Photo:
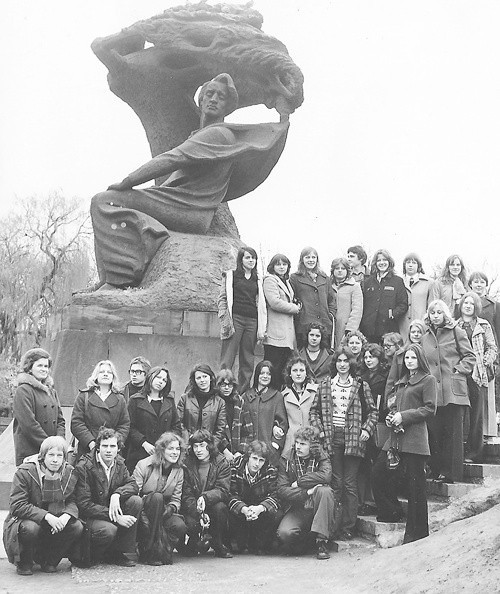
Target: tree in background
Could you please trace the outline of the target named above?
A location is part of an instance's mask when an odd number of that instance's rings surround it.
[[[23,351],[39,345],[44,336],[47,318],[55,311],[69,301],[72,293],[85,287],[95,279],[95,265],[93,260],[92,237],[88,209],[81,206],[81,200],[67,198],[58,193],[42,198],[34,196],[21,200],[15,210],[0,219],[0,354],[4,359],[19,360]]]

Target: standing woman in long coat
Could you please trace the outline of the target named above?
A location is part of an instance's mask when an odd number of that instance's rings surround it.
[[[283,383],[283,371],[287,361],[291,354],[296,348],[296,342],[294,324],[294,316],[300,312],[301,306],[294,302],[294,292],[289,280],[289,275],[291,264],[289,259],[284,254],[276,254],[271,260],[267,268],[268,275],[264,279],[263,288],[267,306],[267,326],[263,342],[264,346],[264,359],[268,360],[273,364],[274,370],[273,386],[279,390]]]
[[[53,387],[53,380],[49,374],[52,360],[48,352],[40,348],[36,348],[25,352],[22,363],[22,373],[18,374],[16,391],[13,401],[13,409],[14,421],[13,426],[16,466],[23,462],[24,458],[38,453],[42,443],[47,437],[57,435],[65,437],[65,422],[58,397]]]
[[[93,451],[95,444],[95,440],[102,426],[114,429],[120,434],[123,444],[129,435],[130,421],[124,397],[119,391],[117,374],[114,364],[108,360],[103,360],[97,364],[88,380],[86,389],[80,391],[75,401],[71,421],[71,431],[78,441],[78,453],[79,457]]]
[[[466,276],[466,271],[464,263],[461,257],[456,254],[451,254],[446,261],[440,277],[435,280],[430,291],[429,301],[438,300],[443,300],[451,313],[452,317],[459,318],[458,305],[461,298],[469,289]]]
[[[314,248],[306,247],[301,251],[297,272],[291,275],[290,280],[297,299],[301,304],[301,310],[296,319],[295,328],[299,349],[307,344],[307,329],[309,324],[313,322],[322,324],[326,330],[326,341],[330,347],[332,343],[332,336],[336,312],[336,300],[330,280],[320,268],[318,254]]]
[[[403,317],[401,317],[399,323],[399,332],[404,338],[408,335],[410,324],[414,319],[423,319],[426,312],[428,303],[430,300],[430,290],[434,282],[425,275],[422,262],[419,256],[414,253],[410,253],[403,259],[403,280],[408,296],[408,309]]]
[[[335,347],[338,348],[344,335],[352,331],[358,330],[363,311],[363,296],[360,284],[352,278],[352,272],[347,259],[343,258],[335,258],[331,264],[331,276],[332,288],[336,294],[337,308],[337,313],[335,321]]]
[[[467,385],[467,377],[473,370],[476,360],[466,333],[454,321],[446,304],[441,300],[435,300],[430,303],[424,320],[428,327],[422,338],[421,344],[428,361],[431,372],[437,382],[437,411],[435,416],[429,419],[431,459],[430,464],[433,478],[449,483],[462,480],[464,455],[463,446],[463,425],[465,410],[470,404]]]

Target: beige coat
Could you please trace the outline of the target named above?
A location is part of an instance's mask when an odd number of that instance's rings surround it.
[[[264,278],[263,287],[265,297],[267,305],[267,326],[265,336],[263,343],[269,345],[280,347],[284,347],[294,350],[296,346],[294,323],[294,315],[298,313],[300,308],[297,304],[293,303],[294,293],[289,281],[284,282],[276,275],[269,275]]]
[[[285,388],[282,393],[288,420],[289,427],[286,436],[282,456],[288,456],[294,444],[295,438],[295,434],[297,430],[310,425],[309,420],[309,412],[318,388],[318,384],[310,383],[305,386],[305,388],[298,401],[291,388]]]
[[[337,296],[337,313],[335,321],[335,347],[338,347],[346,331],[351,331],[358,330],[363,311],[363,295],[360,284],[351,278],[346,280],[338,286],[333,281],[332,287]]]

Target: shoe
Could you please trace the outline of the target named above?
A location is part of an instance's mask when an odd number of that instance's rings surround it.
[[[340,534],[340,540],[352,540],[354,537],[354,533],[349,530],[342,530]]]
[[[318,540],[317,543],[317,549],[316,558],[319,560],[325,560],[330,558],[330,555],[327,548],[327,542],[323,540]]]
[[[56,566],[49,564],[43,564],[45,565],[41,565],[41,571],[45,573],[56,573],[57,571],[57,570]]]
[[[30,565],[18,563],[16,570],[18,575],[26,576],[31,575],[33,575],[32,566]]]
[[[144,562],[150,566],[162,566],[163,564],[161,560],[157,559],[150,559]]]
[[[116,565],[124,567],[135,567],[136,563],[132,560],[127,557],[124,553],[118,553],[109,558],[109,562]]]
[[[229,550],[228,549],[228,548],[223,545],[222,545],[215,548],[214,549],[214,553],[215,557],[228,559],[226,558],[232,558],[233,556]]]

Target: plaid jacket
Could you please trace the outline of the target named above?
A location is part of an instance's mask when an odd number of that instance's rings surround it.
[[[241,513],[242,508],[248,505],[263,505],[267,511],[274,511],[278,510],[279,506],[276,494],[276,484],[278,471],[275,467],[266,462],[258,474],[256,482],[250,485],[247,480],[245,470],[248,459],[248,455],[240,457],[235,463],[231,470],[231,475],[229,509],[236,514]]]
[[[344,454],[363,458],[366,448],[366,443],[360,440],[361,429],[365,429],[371,436],[376,425],[378,413],[372,398],[371,391],[367,383],[356,377],[351,387],[348,406],[346,413],[345,436],[345,445]],[[331,377],[327,376],[320,384],[309,413],[310,424],[318,428],[326,451],[333,457],[333,439],[332,408]]]

